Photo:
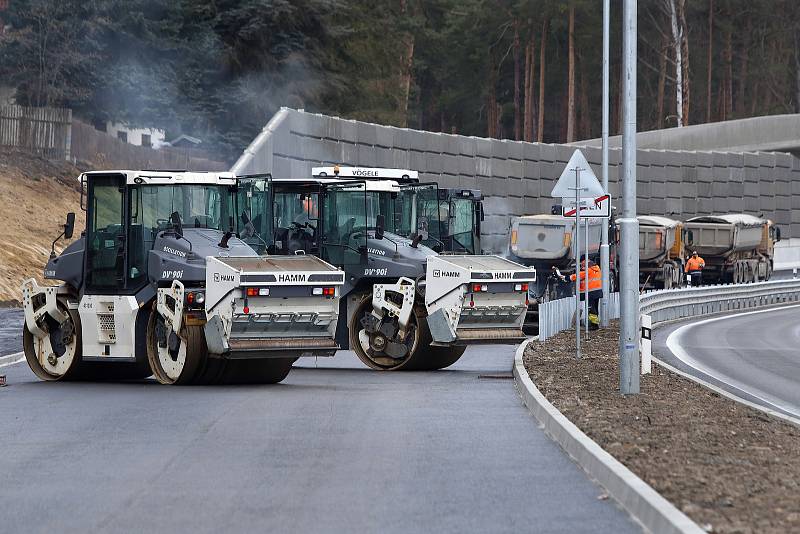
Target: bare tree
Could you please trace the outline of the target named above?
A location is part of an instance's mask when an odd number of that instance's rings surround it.
[[[545,69],[546,47],[548,28],[548,20],[546,17],[543,22],[542,29],[540,49],[539,91],[538,107],[537,105],[538,113],[537,142],[543,142],[544,124],[544,108],[545,80]]]
[[[681,22],[680,17],[682,9],[685,4],[685,0],[662,0],[662,7],[669,17],[671,30],[673,53],[675,61],[675,74],[676,106],[677,126],[681,127],[685,125],[684,108],[684,94],[685,88],[683,79],[685,71],[684,62],[684,26]]]

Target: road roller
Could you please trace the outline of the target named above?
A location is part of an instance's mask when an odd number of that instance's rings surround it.
[[[344,272],[314,255],[262,256],[244,241],[258,232],[244,210],[239,211],[238,181],[232,173],[184,172],[184,171],[90,171],[81,175],[81,208],[87,211],[86,228],[59,256],[54,253],[55,242],[62,237],[70,239],[74,231],[74,214],[69,214],[61,235],[55,241],[44,272],[44,279],[61,281],[60,285],[40,285],[35,279],[26,280],[21,287],[24,307],[23,346],[30,369],[42,380],[112,380],[143,378],[152,375],[160,384],[275,383],[284,379],[298,356],[332,356],[338,348],[335,339]],[[234,232],[241,222],[243,236]]]
[[[459,359],[469,345],[481,343],[517,343],[524,339],[522,328],[526,313],[528,285],[536,280],[535,270],[497,256],[444,253],[444,244],[439,242],[441,254],[423,243],[430,241],[432,225],[439,224],[440,206],[435,184],[419,184],[408,179],[416,174],[409,170],[344,167],[313,168],[311,177],[289,178],[274,177],[273,230],[266,244],[266,252],[280,255],[301,252],[318,256],[345,271],[336,337],[340,347],[352,349],[363,363],[376,370],[432,370],[448,367]]]

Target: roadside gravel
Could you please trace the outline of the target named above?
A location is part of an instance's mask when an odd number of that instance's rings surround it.
[[[615,325],[608,330],[594,332],[583,347],[584,359],[575,360],[574,331],[563,332],[544,342],[531,343],[525,353],[524,363],[533,381],[548,400],[585,433],[700,525],[712,532],[741,533],[800,532],[800,428],[737,403],[654,364],[652,374],[642,377],[640,395],[625,397],[618,393],[618,331]]]

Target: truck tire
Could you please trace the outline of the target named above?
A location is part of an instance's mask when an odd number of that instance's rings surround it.
[[[420,328],[420,319],[415,312],[411,314],[410,323],[411,329],[405,342],[408,348],[408,354],[403,358],[394,358],[385,353],[372,349],[364,344],[359,334],[363,328],[361,322],[361,318],[372,309],[372,294],[366,294],[357,305],[356,310],[349,322],[348,329],[350,347],[364,364],[373,369],[382,371],[415,370],[420,368],[420,359],[425,357],[421,352],[428,347],[431,341],[427,326]]]
[[[221,378],[221,383],[226,384],[275,384],[280,382],[287,377],[296,358],[267,358],[261,359],[227,360],[224,373]]]
[[[184,326],[183,331],[185,339],[179,338],[179,345],[177,351],[170,351],[169,347],[160,348],[157,333],[157,329],[160,323],[163,328],[163,318],[155,310],[150,316],[147,331],[147,347],[149,364],[153,375],[159,383],[171,385],[183,385],[192,384],[199,370],[204,364],[208,356],[206,343],[202,327],[198,326]]]
[[[58,338],[64,343],[65,350],[64,354],[57,357],[52,350],[52,335],[40,340],[35,339],[24,322],[23,327],[23,348],[27,363],[36,376],[44,381],[75,380],[83,378],[82,346],[80,317],[77,311],[69,308],[65,299],[57,298],[57,307],[70,318],[60,328],[61,337],[66,333],[66,339],[62,337]]]

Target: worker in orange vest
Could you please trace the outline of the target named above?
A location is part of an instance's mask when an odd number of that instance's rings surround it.
[[[600,267],[589,259],[588,276],[588,297],[590,317],[589,316],[590,324],[596,326],[597,321],[592,319],[591,315],[597,316],[599,308],[599,301],[602,296],[602,276]],[[579,289],[581,293],[580,297],[583,301],[583,296],[586,289],[587,277],[586,260],[581,261],[581,271],[577,274],[572,274],[569,279],[574,282],[578,276],[580,280]]]
[[[693,251],[692,256],[687,261],[685,267],[685,271],[690,277],[692,287],[702,285],[702,271],[705,266],[705,261],[698,255],[697,251]]]

